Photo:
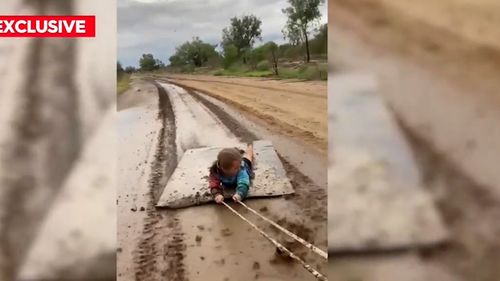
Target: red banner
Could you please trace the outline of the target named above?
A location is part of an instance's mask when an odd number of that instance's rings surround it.
[[[20,15],[12,16],[0,15],[0,37],[65,37],[95,37],[96,32],[95,29],[95,16],[18,16]]]

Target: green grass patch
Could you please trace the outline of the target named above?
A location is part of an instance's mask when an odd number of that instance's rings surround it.
[[[312,65],[304,65],[299,68],[280,68],[278,77],[284,79],[289,79],[312,80],[327,80],[328,74],[328,68],[327,64],[316,64]]]
[[[328,68],[327,63],[313,63],[309,64],[305,64],[299,67],[291,68],[293,67],[279,67],[279,75],[276,77],[271,69],[263,69],[268,67],[261,66],[261,68],[253,69],[246,65],[240,64],[236,64],[226,69],[219,69],[209,72],[215,76],[228,76],[251,77],[274,77],[282,79],[316,80],[327,80],[328,74]]]
[[[254,71],[245,72],[244,75],[244,76],[251,77],[269,77],[273,75],[273,72],[269,70],[256,70]]]
[[[220,69],[213,72],[212,71],[212,75],[217,76],[230,76],[249,77],[268,77],[273,75],[272,71],[268,70],[251,70],[232,68],[228,68],[230,69]]]
[[[117,83],[117,94],[120,95],[124,93],[128,88],[129,90],[131,80],[130,77],[131,75],[127,73],[125,73],[119,76]]]

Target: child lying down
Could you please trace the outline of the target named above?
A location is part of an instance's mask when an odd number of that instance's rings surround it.
[[[216,160],[209,169],[209,185],[210,191],[213,196],[216,203],[220,204],[224,200],[223,193],[223,188],[235,188],[235,193],[233,197],[233,201],[240,201],[245,199],[248,193],[252,180],[254,176],[252,167],[253,163],[253,145],[248,143],[246,151],[240,150],[236,148],[227,148],[223,149],[219,152]]]

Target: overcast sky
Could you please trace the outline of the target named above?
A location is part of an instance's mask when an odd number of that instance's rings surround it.
[[[281,31],[287,20],[281,9],[288,6],[287,0],[118,0],[118,60],[125,66],[138,66],[138,60],[143,53],[152,53],[157,58],[168,64],[168,59],[175,51],[175,47],[197,36],[203,41],[213,44],[219,44],[222,37],[222,29],[228,26],[231,17],[253,14],[262,20],[262,34],[263,42],[272,40],[278,43],[284,43]],[[324,4],[320,9],[322,14],[321,23],[327,23],[327,8]]]

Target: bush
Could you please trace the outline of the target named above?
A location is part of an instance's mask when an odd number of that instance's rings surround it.
[[[264,60],[262,61],[260,61],[257,65],[257,70],[262,71],[270,70],[271,66],[269,62],[270,61]]]
[[[273,74],[273,72],[269,70],[262,70],[264,71],[256,70],[258,71],[253,71],[245,72],[243,76],[250,77],[271,77]]]
[[[299,66],[298,71],[298,72],[302,74],[308,71],[312,66],[307,64],[303,64]]]
[[[130,77],[131,75],[127,73],[124,73],[120,75],[117,82],[117,94],[119,95],[123,93],[127,90],[129,89],[131,81]]]
[[[317,65],[312,65],[308,67],[302,72],[301,73],[302,78],[309,80],[327,80],[328,74],[327,65],[325,64],[319,64]]]
[[[212,74],[215,76],[220,76],[224,75],[224,70],[221,69],[216,71]]]
[[[294,79],[317,80],[327,80],[328,76],[328,67],[326,63],[324,64],[305,64],[296,69],[288,68],[280,68],[279,78],[290,79]]]
[[[229,72],[235,74],[247,72],[251,70],[251,66],[247,65],[240,61],[238,61],[226,69],[228,73]]]
[[[180,72],[183,73],[191,73],[195,71],[195,67],[194,66],[189,64],[190,65],[185,65],[181,67]]]
[[[227,69],[238,60],[238,52],[237,48],[233,45],[232,44],[230,45],[224,46],[223,55],[223,66],[226,70]]]

